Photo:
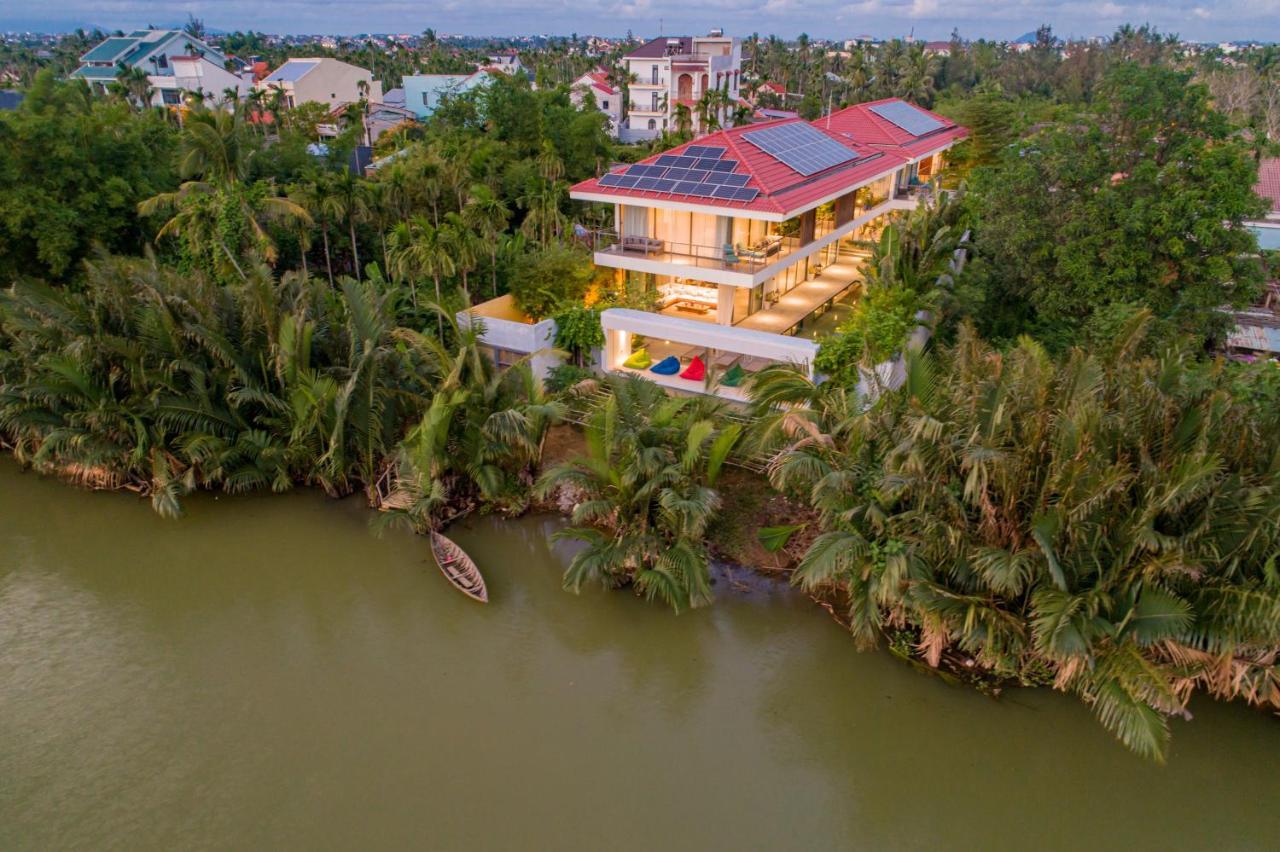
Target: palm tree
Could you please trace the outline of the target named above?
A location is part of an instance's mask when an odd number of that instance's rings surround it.
[[[1280,703],[1273,651],[1280,639],[1280,593],[1265,578],[1280,541],[1280,473],[1270,462],[1279,448],[1275,415],[1231,396],[1217,367],[1190,364],[1176,347],[1155,358],[1135,355],[1150,317],[1138,312],[1112,342],[1091,353],[1075,350],[1056,363],[1031,340],[999,354],[963,327],[955,345],[935,358],[909,353],[903,387],[841,408],[838,392],[820,392],[778,372],[763,376],[752,390],[759,404],[781,407],[768,425],[781,440],[769,474],[776,486],[805,492],[822,517],[823,530],[802,559],[794,581],[814,592],[838,590],[854,637],[866,645],[888,630],[908,638],[925,664],[957,666],[1073,691],[1092,706],[1100,721],[1131,749],[1159,760],[1167,749],[1167,715],[1182,712],[1193,687],[1274,706]],[[787,435],[785,405],[809,394],[820,404],[818,413],[798,412]]]
[[[260,258],[273,265],[279,256],[275,244],[262,224],[267,221],[310,222],[310,214],[295,201],[272,194],[266,184],[244,185],[252,154],[237,114],[196,112],[181,133],[179,172],[185,180],[176,191],[160,193],[138,204],[139,213],[144,216],[171,211],[172,215],[156,234],[157,241],[171,235],[183,239],[194,256],[204,257],[224,275],[233,270],[239,279],[247,279],[243,259]],[[222,225],[227,221],[239,223],[233,234]]]
[[[403,328],[397,332],[397,338],[422,359],[437,380],[433,395],[421,418],[397,448],[392,486],[384,508],[389,509],[393,520],[406,520],[417,530],[434,527],[434,511],[465,492],[476,492],[483,500],[515,515],[529,506],[528,484],[541,460],[546,430],[563,416],[563,405],[547,398],[525,361],[500,369],[484,352],[477,326],[461,326],[439,306],[432,306],[438,317],[448,324],[453,345],[447,347],[443,340]]]
[[[471,302],[468,279],[468,275],[477,265],[479,254],[479,248],[475,234],[461,214],[451,212],[445,215],[445,222],[441,229],[442,233],[441,238],[448,248],[453,260],[455,271],[460,274],[464,300],[469,306]]]
[[[135,66],[121,66],[116,72],[116,80],[120,85],[127,97],[140,110],[145,110],[150,104],[153,91],[149,81],[149,77],[143,68]]]
[[[476,184],[471,187],[469,200],[463,210],[464,221],[480,236],[489,248],[491,268],[491,282],[494,298],[498,295],[497,275],[499,243],[499,237],[506,229],[510,216],[510,211],[502,200],[488,187],[482,184]]]
[[[740,433],[736,424],[718,429],[708,402],[669,398],[653,383],[634,377],[609,377],[609,394],[588,414],[586,454],[550,468],[539,481],[536,492],[544,497],[564,488],[575,501],[572,526],[556,535],[585,543],[565,572],[565,588],[577,592],[586,582],[600,582],[607,586],[630,583],[649,600],[659,598],[676,610],[707,604],[712,598],[704,534],[721,501],[713,486]]]
[[[435,305],[442,306],[441,277],[454,275],[456,267],[450,244],[443,230],[421,216],[416,216],[405,222],[398,223],[391,236],[391,259],[392,267],[397,278],[410,282],[413,301],[416,307],[416,281],[428,276],[433,280],[435,291]],[[444,325],[438,314],[438,329],[443,338]]]

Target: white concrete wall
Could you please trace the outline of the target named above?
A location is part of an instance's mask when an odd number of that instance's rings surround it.
[[[535,378],[545,379],[551,370],[563,362],[563,358],[553,353],[557,328],[555,320],[547,319],[534,323],[527,323],[487,316],[475,311],[458,313],[456,319],[461,326],[468,327],[473,320],[482,326],[481,340],[486,345],[525,355],[537,353],[529,362]]]

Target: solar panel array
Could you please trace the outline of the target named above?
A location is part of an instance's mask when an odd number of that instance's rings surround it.
[[[745,186],[750,179],[750,175],[734,173],[737,161],[722,159],[726,148],[709,146],[689,146],[681,155],[661,155],[651,164],[632,165],[622,172],[605,174],[598,180],[601,186],[678,194],[720,200],[749,202],[756,198],[759,191]]]
[[[946,125],[909,104],[901,101],[895,101],[871,106],[868,108],[877,115],[892,123],[913,136],[921,136],[945,127]]]
[[[743,133],[743,138],[761,150],[803,175],[809,176],[857,158],[857,154],[807,123],[797,122]]]

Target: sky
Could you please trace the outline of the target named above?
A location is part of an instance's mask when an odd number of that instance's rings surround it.
[[[845,38],[865,34],[883,38],[913,33],[924,39],[946,39],[955,28],[966,38],[1014,38],[1048,22],[1060,36],[1108,35],[1121,23],[1148,23],[1189,40],[1280,40],[1280,0],[1153,0],[1053,0],[1035,3],[1016,0],[696,0],[469,0],[271,0],[58,0],[52,3],[0,0],[0,30],[61,30],[84,26],[129,29],[151,24],[163,26],[179,23],[191,12],[212,29],[341,34],[365,32],[418,33],[430,26],[438,32],[476,35],[573,34],[624,35],[629,29],[639,36],[701,33],[718,26],[731,35],[772,34],[791,38],[803,31],[820,38]]]

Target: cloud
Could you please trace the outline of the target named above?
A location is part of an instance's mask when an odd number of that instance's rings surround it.
[[[438,32],[483,35],[567,33],[619,35],[630,29],[642,35],[666,34],[703,32],[715,26],[744,37],[752,32],[792,37],[803,31],[814,37],[842,38],[864,33],[890,38],[913,30],[918,37],[944,38],[956,27],[966,37],[1010,38],[1048,22],[1059,35],[1105,35],[1121,22],[1150,23],[1163,31],[1206,40],[1243,39],[1280,39],[1280,0],[1226,0],[1206,5],[1203,0],[842,0],[618,0],[454,0],[428,4],[412,0],[273,0],[79,0],[61,0],[52,4],[0,3],[0,29],[25,29],[42,22],[61,28],[88,25],[128,29],[149,24],[174,25],[193,13],[212,28],[312,33],[419,32],[430,26]]]

